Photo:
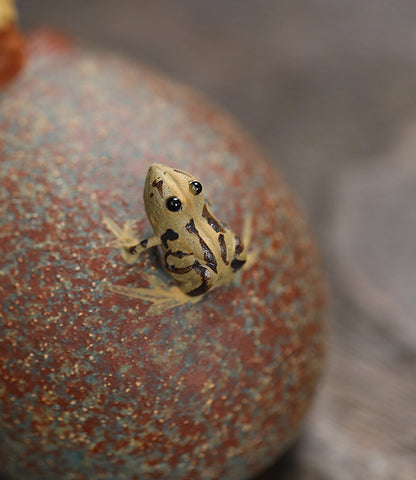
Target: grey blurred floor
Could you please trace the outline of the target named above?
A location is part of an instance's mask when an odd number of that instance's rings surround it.
[[[317,402],[296,448],[261,479],[306,480],[342,480],[346,479],[411,480],[416,478],[416,48],[416,2],[412,0],[207,0],[125,0],[117,1],[94,0],[20,0],[19,5],[24,29],[46,24],[59,27],[76,36],[138,58],[197,88],[235,116],[263,145],[302,202],[320,243],[332,291],[333,342],[329,368]]]

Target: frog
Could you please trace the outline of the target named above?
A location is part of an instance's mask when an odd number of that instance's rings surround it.
[[[152,288],[139,288],[113,285],[109,287],[112,291],[151,302],[149,313],[162,313],[166,310],[187,303],[197,303],[210,291],[222,285],[226,285],[232,282],[236,275],[247,263],[250,232],[250,221],[246,219],[244,230],[244,241],[233,232],[230,227],[220,222],[211,211],[211,202],[205,197],[202,183],[192,175],[180,169],[153,162],[149,167],[145,180],[143,198],[146,214],[153,229],[153,235],[138,242],[132,230],[132,222],[127,222],[122,229],[107,216],[104,220],[105,225],[116,236],[115,245],[120,248],[123,259],[129,264],[135,263],[139,255],[147,250],[158,246],[161,250],[161,261],[165,270],[175,281],[176,285],[169,288],[162,284],[157,276],[145,275]]]

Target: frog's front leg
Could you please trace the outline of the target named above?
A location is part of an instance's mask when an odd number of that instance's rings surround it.
[[[122,257],[127,263],[132,264],[137,260],[139,254],[148,249],[161,244],[160,238],[154,235],[149,237],[134,245],[128,244],[130,245],[123,245],[121,251]]]
[[[147,238],[136,244],[129,247],[126,247],[131,255],[136,255],[136,256],[143,251],[150,248],[160,245],[162,244],[160,237],[159,237],[155,235],[151,235],[153,236]]]
[[[104,223],[107,227],[116,237],[115,243],[121,250],[121,254],[124,260],[129,264],[134,264],[140,253],[147,249],[161,244],[160,238],[154,235],[140,242],[139,243],[133,231],[131,221],[127,221],[124,225],[122,229],[112,220],[109,217],[104,218]]]

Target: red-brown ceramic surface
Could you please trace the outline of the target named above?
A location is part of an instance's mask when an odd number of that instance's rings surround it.
[[[24,71],[0,96],[0,276],[0,466],[11,478],[40,480],[75,479],[245,479],[267,466],[292,441],[310,404],[321,369],[324,352],[325,331],[323,283],[315,251],[303,219],[281,179],[255,146],[230,120],[193,93],[119,57],[51,41],[32,39],[36,47]],[[148,288],[144,274],[155,273],[168,287],[173,281],[162,271],[157,255],[146,251],[132,267],[123,262],[102,219],[107,215],[119,224],[135,219],[139,239],[152,233],[142,202],[144,178],[150,162],[162,163],[188,171],[201,180],[215,214],[238,234],[249,211],[253,219],[251,250],[257,254],[256,262],[237,276],[234,283],[208,293],[198,305],[184,305],[158,316],[145,316],[150,304],[105,290],[106,283]]]

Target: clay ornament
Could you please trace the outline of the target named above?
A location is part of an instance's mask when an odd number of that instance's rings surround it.
[[[15,22],[17,15],[13,0],[0,0],[0,31],[8,27],[10,24]]]
[[[12,78],[20,71],[24,63],[24,50],[25,42],[16,25],[17,21],[17,14],[13,0],[0,0],[0,88],[9,83]]]
[[[164,268],[176,281],[180,287],[167,288],[155,282],[155,278],[146,276],[153,289],[134,288],[115,285],[110,286],[111,290],[135,298],[139,298],[153,302],[148,313],[162,313],[164,310],[190,302],[197,303],[206,292],[215,287],[230,283],[238,271],[247,263],[247,249],[250,233],[250,220],[247,216],[244,231],[244,242],[226,226],[220,223],[211,212],[202,192],[202,184],[191,175],[181,170],[154,163],[150,166],[146,178],[143,198],[147,215],[155,233],[138,244],[131,229],[131,222],[127,222],[122,230],[108,217],[103,221],[116,237],[116,245],[120,247],[123,258],[130,264],[137,260],[139,253],[156,246],[161,246],[162,250]]]

